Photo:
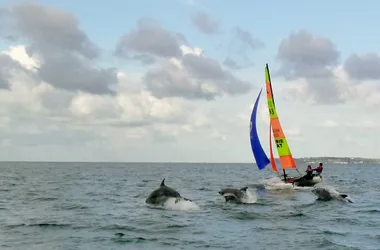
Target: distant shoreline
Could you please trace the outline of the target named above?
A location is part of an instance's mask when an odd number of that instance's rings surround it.
[[[165,162],[161,161],[150,162],[142,161],[130,161],[132,162],[124,161],[30,161],[24,160],[26,161],[20,161],[10,160],[8,161],[0,161],[0,163],[118,163],[123,164],[127,163],[140,164],[144,163],[153,164],[168,164],[172,163],[179,164],[255,164],[254,160],[251,162],[200,162],[202,161],[196,162],[191,162],[169,161]],[[339,164],[360,163],[380,163],[380,158],[375,158],[353,157],[302,157],[298,158],[293,158],[297,161],[301,161],[313,163],[318,162]],[[276,161],[279,161],[279,158],[275,158]]]

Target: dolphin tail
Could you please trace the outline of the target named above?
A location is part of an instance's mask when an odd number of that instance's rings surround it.
[[[244,187],[239,190],[246,192],[248,188],[249,187]]]
[[[340,194],[340,197],[344,199],[347,198],[348,195],[344,194]]]
[[[346,201],[350,202],[348,203],[353,203],[353,202],[349,197],[348,199],[348,195],[344,194],[340,194],[339,196],[344,199],[346,199]]]
[[[160,186],[165,186],[165,182],[164,184],[165,181],[165,178],[164,178],[161,183]]]

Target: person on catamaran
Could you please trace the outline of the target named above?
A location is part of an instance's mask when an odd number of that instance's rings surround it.
[[[323,170],[323,163],[319,163],[319,166],[317,168],[313,169],[316,173],[315,175],[318,176],[320,176]]]
[[[304,172],[306,172],[305,179],[312,179],[313,177],[313,169],[311,165],[309,164],[307,167],[306,171]]]

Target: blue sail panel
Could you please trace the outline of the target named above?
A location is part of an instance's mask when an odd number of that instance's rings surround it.
[[[258,105],[262,89],[261,89],[259,93],[253,108],[250,120],[250,136],[251,148],[257,165],[259,169],[260,170],[264,169],[270,162],[270,161],[263,148],[261,144],[258,136],[256,124],[256,120]]]

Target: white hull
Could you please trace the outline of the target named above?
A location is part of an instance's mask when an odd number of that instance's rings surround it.
[[[311,180],[307,180],[303,179],[303,180],[299,182],[298,182],[293,183],[297,186],[313,186],[321,182],[322,181],[322,177],[320,176],[314,176]]]
[[[321,182],[322,181],[322,177],[320,176],[314,176],[312,180],[311,180],[313,184],[316,184]]]

